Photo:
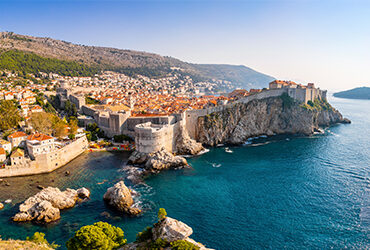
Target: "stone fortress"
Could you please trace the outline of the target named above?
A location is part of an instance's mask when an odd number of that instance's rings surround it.
[[[61,101],[69,99],[75,105],[83,115],[78,118],[85,125],[94,122],[110,137],[121,134],[125,134],[135,139],[136,149],[138,152],[149,153],[154,152],[163,147],[168,151],[174,153],[176,146],[176,139],[183,130],[192,139],[197,140],[197,124],[198,118],[231,107],[235,103],[230,103],[210,108],[195,110],[188,110],[180,114],[173,114],[165,116],[154,116],[132,117],[130,108],[126,106],[92,105],[86,105],[84,97],[73,94],[64,86],[58,89],[58,95]],[[254,100],[281,96],[284,92],[299,102],[304,103],[318,99],[326,99],[326,91],[315,87],[313,83],[310,83],[306,86],[289,81],[285,81],[275,80],[269,84],[269,88],[257,93],[246,96],[236,101],[237,102],[247,103]]]

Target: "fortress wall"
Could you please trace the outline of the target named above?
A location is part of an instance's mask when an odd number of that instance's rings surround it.
[[[135,131],[135,126],[139,124],[150,122],[153,124],[171,124],[175,122],[175,120],[174,122],[175,117],[169,116],[157,116],[153,117],[131,117],[127,119],[127,125],[125,128],[125,130],[131,131]]]
[[[94,109],[88,106],[84,105],[83,105],[81,109],[83,114],[84,114],[88,116],[94,117],[94,116],[97,111],[97,110]]]
[[[231,107],[237,103],[247,103],[253,100],[258,100],[271,97],[275,97],[279,96],[288,91],[285,89],[272,89],[274,90],[263,91],[243,98],[239,100],[234,103],[229,104],[210,108],[198,110],[191,110],[185,111],[185,115],[184,119],[185,121],[183,125],[191,138],[196,140],[197,138],[197,128],[198,118],[215,112],[219,112],[223,110]]]
[[[136,126],[135,131],[135,142],[137,151],[145,153],[149,153],[160,150],[163,146],[168,152],[174,152],[175,148],[175,144],[176,136],[179,132],[179,126],[180,122],[173,124],[161,125],[153,124],[150,122],[145,123],[140,125],[141,126]]]
[[[29,159],[26,160],[24,165],[20,166],[8,166],[4,169],[0,169],[0,177],[7,177],[18,176],[31,175],[51,172],[63,166],[84,152],[88,147],[88,142],[86,136],[82,136],[84,137],[79,138],[68,145],[56,151],[44,154],[38,155],[34,161],[32,161]]]
[[[71,102],[71,103],[75,104],[76,108],[80,110],[83,105],[85,105],[85,97],[83,96],[79,96],[72,94],[71,93],[68,97]]]

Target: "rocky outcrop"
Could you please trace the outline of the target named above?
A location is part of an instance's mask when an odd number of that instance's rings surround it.
[[[190,236],[193,232],[192,228],[187,225],[184,223],[175,219],[168,217],[166,217],[166,218],[159,222],[158,223],[152,230],[153,238],[154,241],[158,239],[159,238],[163,239],[169,242],[172,242],[178,240],[183,240]]]
[[[220,111],[198,118],[197,131],[197,140],[205,145],[214,146],[221,143],[239,144],[245,142],[247,138],[263,135],[286,134],[298,134],[309,135],[318,130],[320,126],[328,126],[337,123],[346,123],[350,121],[343,118],[341,114],[327,103],[323,103],[323,107],[319,107],[319,109],[308,108],[296,102],[292,99],[287,100],[282,97],[273,97],[259,100],[253,100],[247,103],[237,103]]]
[[[130,215],[137,215],[141,213],[141,209],[134,207],[133,208],[134,201],[133,201],[130,189],[125,185],[123,181],[121,181],[117,183],[112,187],[108,188],[106,193],[105,193],[103,198],[109,205],[113,207],[119,211],[124,212]]]
[[[35,221],[44,223],[48,223],[60,219],[60,210],[74,207],[77,202],[89,197],[90,193],[86,188],[76,190],[72,189],[67,189],[62,192],[57,188],[53,187],[49,187],[44,189],[35,195],[27,199],[24,203],[19,206],[19,212],[13,217],[13,221],[21,222],[28,221]]]
[[[151,249],[151,244],[161,239],[163,241],[168,245],[163,248],[165,249],[171,249],[171,243],[177,241],[181,240],[186,241],[192,244],[196,247],[201,250],[211,250],[207,248],[202,244],[197,242],[189,237],[193,232],[192,228],[182,222],[172,218],[167,217],[154,224],[152,228],[149,228],[150,232],[150,238],[143,241],[138,241],[125,245],[122,249],[126,250],[143,249]]]
[[[151,153],[147,154],[145,153],[141,153],[136,151],[132,153],[128,160],[128,164],[139,165],[144,171],[137,171],[141,175],[154,174],[166,169],[172,169],[184,167],[189,166],[185,158],[180,156],[175,156],[171,153],[166,150],[167,149],[162,148],[161,150]]]
[[[151,173],[157,173],[165,169],[173,169],[183,167],[188,165],[186,159],[180,156],[175,156],[171,153],[162,148],[162,149],[153,153],[150,153],[147,160],[145,164],[145,169]]]
[[[176,154],[179,155],[195,155],[204,150],[204,148],[201,143],[199,143],[194,140],[190,138],[186,130],[182,127],[180,127],[180,131],[176,138]]]

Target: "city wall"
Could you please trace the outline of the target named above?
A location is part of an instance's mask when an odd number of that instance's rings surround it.
[[[24,162],[24,165],[12,166],[7,166],[3,169],[0,169],[0,177],[9,177],[18,176],[31,175],[51,172],[63,166],[84,152],[88,147],[88,142],[85,135],[82,137],[77,139],[64,147],[53,152],[48,153],[39,155],[33,161],[27,158]]]
[[[230,108],[236,103],[230,103],[232,104],[228,104],[220,106],[205,109],[197,110],[191,110],[185,111],[185,120],[184,125],[188,133],[191,138],[197,140],[197,128],[198,118],[215,112],[219,112],[228,108]],[[281,96],[284,92],[288,92],[287,91],[286,89],[273,89],[275,90],[264,91],[251,95],[245,97],[235,102],[238,103],[247,103],[253,100],[258,100],[272,97],[276,97]]]
[[[160,125],[158,124],[153,124],[150,122],[140,124],[135,127],[135,143],[137,151],[145,153],[149,153],[157,151],[164,147],[167,151],[171,152],[175,152],[175,143],[176,137],[179,132],[181,122],[177,122],[173,124]]]

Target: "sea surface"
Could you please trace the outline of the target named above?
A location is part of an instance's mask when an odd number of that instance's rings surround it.
[[[141,194],[136,199],[144,209],[144,214],[137,218],[122,216],[106,207],[102,199],[106,189],[126,176],[122,169],[129,154],[100,152],[84,154],[62,168],[50,174],[6,179],[11,186],[0,185],[0,202],[10,198],[13,202],[0,211],[0,234],[2,238],[24,239],[36,231],[45,232],[49,241],[54,241],[65,248],[65,243],[81,226],[100,221],[106,221],[123,229],[128,240],[134,241],[136,233],[155,222],[157,210],[161,207],[166,209],[169,216],[184,222],[193,228],[194,232],[191,237],[209,247],[217,249],[306,249],[341,249],[345,248],[360,249],[370,249],[370,101],[331,98],[330,102],[346,117],[352,120],[352,124],[341,124],[325,129],[325,133],[306,137],[292,137],[280,136],[256,139],[243,146],[213,148],[208,153],[188,159],[192,169],[163,172],[146,180],[145,184],[131,186]],[[10,217],[16,214],[19,202],[39,191],[37,185],[56,186],[62,189],[86,187],[92,191],[91,200],[61,213],[61,220],[46,226],[24,223],[20,224],[11,222]],[[68,169],[72,173],[68,176],[63,175]],[[127,181],[126,185],[133,185]]]

